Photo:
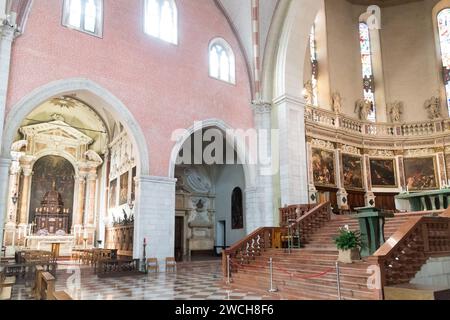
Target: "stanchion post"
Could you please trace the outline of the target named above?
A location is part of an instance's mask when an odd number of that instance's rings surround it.
[[[336,261],[336,270],[337,282],[338,298],[340,300],[342,300],[341,290],[340,281],[340,268],[339,263],[340,262]]]
[[[227,284],[230,284],[231,283],[230,270],[230,255],[227,255]]]
[[[273,258],[270,258],[269,262],[270,276],[270,287],[269,292],[273,293],[279,291],[273,287]]]

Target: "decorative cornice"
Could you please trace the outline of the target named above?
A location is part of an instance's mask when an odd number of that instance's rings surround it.
[[[335,148],[334,144],[329,141],[326,141],[318,139],[312,139],[311,141],[311,145],[314,147],[324,148],[325,149],[334,150]]]
[[[272,109],[272,105],[270,102],[258,101],[253,101],[252,104],[253,111],[257,114],[262,114],[271,113]]]
[[[421,156],[428,155],[434,155],[436,151],[430,148],[426,148],[424,149],[415,149],[407,150],[404,152],[404,156],[407,157]]]
[[[357,155],[361,155],[361,150],[359,148],[352,146],[346,145],[342,145],[341,147],[341,151],[344,153],[354,154]]]
[[[370,156],[381,157],[394,157],[395,155],[394,151],[390,150],[369,150],[368,153]]]

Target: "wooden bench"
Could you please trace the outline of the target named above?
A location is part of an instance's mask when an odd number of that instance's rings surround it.
[[[51,274],[49,272],[45,272],[43,268],[36,268],[40,270],[35,271],[37,272],[36,281],[35,290],[34,290],[37,300],[72,300],[69,294],[64,291],[55,291],[56,278]]]
[[[6,277],[6,275],[2,272],[0,272],[0,300],[11,300],[12,292],[12,288],[15,283],[15,277]]]

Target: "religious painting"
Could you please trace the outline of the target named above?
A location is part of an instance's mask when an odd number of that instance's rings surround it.
[[[397,181],[396,171],[395,164],[395,159],[370,159],[370,171],[373,188],[395,188],[398,186]]]
[[[120,184],[119,201],[119,205],[122,205],[127,203],[128,201],[128,193],[129,173],[128,171],[120,176]]]
[[[137,171],[137,167],[134,167],[132,170],[131,188],[131,200],[132,202],[135,201],[136,197],[136,181]]]
[[[71,163],[63,157],[55,156],[45,156],[36,161],[33,167],[33,174],[31,187],[29,223],[35,222],[35,214],[41,207],[41,203],[46,194],[51,191],[56,191],[60,194],[64,209],[70,212],[68,224],[71,225],[74,200],[74,182],[75,170]]]
[[[317,149],[313,148],[312,151],[312,162],[314,182],[316,185],[331,186],[336,186],[335,163],[335,154],[333,151],[329,151],[321,149]]]
[[[232,210],[232,229],[243,229],[244,227],[243,210],[243,197],[241,188],[238,187],[233,190],[232,195],[232,202],[231,206]]]
[[[360,156],[356,156],[347,154],[342,154],[343,181],[345,189],[359,189],[357,190],[363,189],[363,174],[362,159]]]
[[[422,158],[404,158],[404,166],[406,181],[407,186],[409,191],[428,190],[433,190],[438,188],[438,181],[436,167],[436,161],[435,157],[426,157]]]
[[[111,209],[116,207],[117,205],[117,179],[115,179],[110,182],[109,195],[109,208]]]

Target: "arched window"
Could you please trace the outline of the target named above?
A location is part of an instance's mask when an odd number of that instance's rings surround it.
[[[173,44],[178,44],[178,19],[177,8],[174,0],[145,0],[145,6],[144,10],[145,14],[144,19],[144,30],[147,34]]]
[[[447,8],[441,11],[440,11],[437,17],[438,23],[439,40],[440,44],[441,56],[443,69],[444,79],[447,101],[447,106],[450,115],[450,8]]]
[[[211,77],[234,84],[235,82],[235,59],[234,54],[230,46],[224,39],[218,38],[211,41],[209,48],[209,73]]]
[[[232,201],[231,205],[232,211],[232,229],[243,229],[244,227],[243,212],[243,196],[241,188],[237,187],[233,190],[232,195]]]
[[[363,91],[364,93],[364,99],[370,101],[373,105],[373,109],[369,114],[367,120],[374,122],[376,121],[376,107],[375,102],[374,79],[373,67],[372,54],[372,47],[370,35],[370,30],[367,24],[363,22],[359,23],[360,45],[361,50],[362,72],[364,87]]]
[[[318,68],[317,51],[316,38],[315,25],[313,25],[311,29],[309,40],[310,40],[310,57],[312,69],[311,81],[312,87],[312,103],[314,106],[318,106]]]
[[[98,36],[102,36],[103,12],[103,0],[64,0],[63,25],[81,31]]]

